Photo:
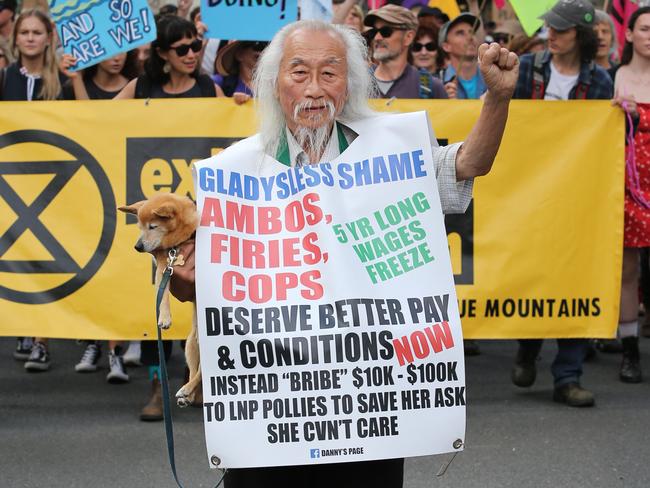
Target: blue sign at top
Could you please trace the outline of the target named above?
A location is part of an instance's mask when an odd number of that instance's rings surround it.
[[[49,0],[50,14],[55,23],[65,53],[71,54],[78,59],[73,70],[82,69],[156,39],[156,28],[152,12],[149,8],[146,0]]]
[[[230,40],[242,40],[269,41],[281,28],[297,19],[297,0],[201,0],[201,20],[209,27],[205,37]]]

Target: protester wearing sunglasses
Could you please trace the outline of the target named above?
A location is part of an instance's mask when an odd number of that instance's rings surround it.
[[[178,98],[193,98],[223,96],[223,92],[208,75],[199,74],[200,58],[202,43],[198,38],[195,24],[178,16],[168,15],[159,18],[157,22],[157,38],[151,43],[150,56],[144,63],[145,73],[129,83],[115,98],[119,99]],[[159,362],[156,341],[142,341],[140,361],[142,365],[148,367],[151,384],[151,392],[149,400],[140,411],[140,420],[145,421],[161,421],[163,417],[162,395],[161,391]],[[172,340],[163,340],[164,357],[169,361],[172,351]]]
[[[199,74],[201,55],[203,44],[198,37],[195,25],[186,19],[171,15],[159,17],[157,24],[157,39],[151,43],[150,57],[144,62],[145,74],[130,82],[126,86],[115,98],[121,99],[136,98],[174,98],[223,96],[221,89],[206,75]]]
[[[416,32],[415,41],[411,46],[412,63],[416,68],[423,69],[432,74],[436,73],[438,64],[437,34],[435,30],[421,25]]]
[[[429,71],[415,67],[410,64],[411,47],[416,36],[418,22],[414,13],[404,7],[388,4],[379,9],[370,11],[364,21],[365,25],[371,27],[365,34],[373,53],[373,59],[376,64],[373,68],[373,73],[382,98],[448,98],[441,82],[433,77]]]
[[[267,45],[267,42],[245,41],[233,41],[220,50],[215,63],[215,70],[218,74],[214,75],[212,78],[216,84],[222,88],[225,96],[232,97],[237,104],[242,104],[253,98],[252,83],[252,78],[254,70],[261,53]]]

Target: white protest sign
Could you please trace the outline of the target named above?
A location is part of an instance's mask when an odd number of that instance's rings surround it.
[[[465,383],[462,336],[447,241],[433,167],[429,124],[424,112],[384,116],[348,124],[359,135],[334,162],[293,169],[262,153],[259,136],[247,139],[194,167],[200,225],[197,234],[196,261],[197,305],[208,457],[218,456],[222,467],[234,468],[344,462],[425,455],[457,450],[465,434]]]

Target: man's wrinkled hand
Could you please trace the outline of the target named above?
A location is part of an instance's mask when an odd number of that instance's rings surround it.
[[[174,271],[170,280],[170,293],[181,302],[192,301],[195,299],[195,239],[190,239],[182,243],[178,248],[178,255],[183,257],[183,265],[174,266]]]
[[[515,89],[519,73],[519,60],[516,54],[512,52],[496,43],[487,44],[485,43],[479,46],[479,51],[478,58],[480,71],[487,86],[490,96],[502,100],[507,100],[511,99]]]

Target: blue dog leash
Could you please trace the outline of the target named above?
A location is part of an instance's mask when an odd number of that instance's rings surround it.
[[[160,312],[160,306],[163,296],[165,290],[173,273],[173,266],[177,256],[177,248],[169,249],[167,266],[164,272],[157,292],[156,303],[156,321],[158,352],[159,356],[160,374],[159,380],[161,384],[163,405],[163,412],[166,435],[168,453],[170,466],[175,480],[179,488],[184,488],[178,478],[175,462],[173,427],[173,423],[171,415],[170,396],[166,363],[160,327],[158,327],[158,320]],[[215,488],[218,488],[224,480],[227,471],[226,469]]]

